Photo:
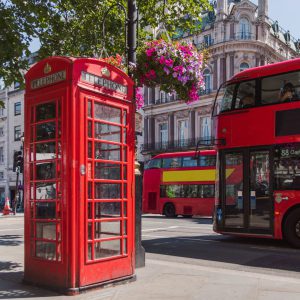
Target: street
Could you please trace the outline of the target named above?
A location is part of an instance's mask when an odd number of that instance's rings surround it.
[[[90,300],[95,299],[131,299],[220,299],[221,294],[223,299],[282,299],[295,300],[300,298],[300,264],[299,251],[291,248],[284,242],[268,240],[237,238],[215,234],[212,230],[211,219],[195,218],[190,219],[180,218],[168,219],[162,216],[143,215],[143,245],[146,250],[146,267],[135,270],[138,278],[135,282],[90,291],[74,297],[80,299],[84,299],[88,296]],[[1,255],[0,268],[0,299],[16,298],[53,299],[65,299],[70,297],[59,295],[50,291],[22,284],[23,272],[23,215],[0,217],[0,251]]]
[[[299,250],[291,248],[286,242],[271,240],[252,238],[244,238],[220,235],[213,232],[211,219],[197,218],[187,219],[178,217],[173,219],[168,219],[163,216],[153,215],[144,215],[143,220],[143,245],[148,256],[156,259],[163,260],[182,262],[189,264],[243,271],[253,271],[265,274],[274,274],[296,278],[300,278],[300,263]]]

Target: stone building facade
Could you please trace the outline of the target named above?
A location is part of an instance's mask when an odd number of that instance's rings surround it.
[[[181,40],[192,42],[200,49],[206,47],[209,51],[210,57],[203,72],[206,85],[205,90],[201,92],[201,100],[190,105],[183,103],[174,96],[170,96],[156,88],[144,88],[145,105],[144,110],[144,144],[139,147],[146,160],[158,152],[173,151],[181,151],[195,148],[198,140],[202,139],[202,143],[212,135],[211,128],[211,109],[217,90],[221,84],[237,73],[248,68],[269,64],[293,58],[299,56],[299,41],[295,40],[288,31],[283,30],[276,21],[272,21],[268,16],[268,0],[258,0],[258,6],[248,0],[219,0],[215,2],[215,10],[204,14],[202,18],[202,30],[198,34],[191,36],[182,35]]]

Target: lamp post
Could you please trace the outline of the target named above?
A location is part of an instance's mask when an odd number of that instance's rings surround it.
[[[122,4],[118,2],[110,6],[104,14],[103,25],[103,40],[105,36],[105,19],[109,12],[113,7],[118,7],[124,12],[126,21],[127,33],[127,37],[125,33],[125,40],[127,56],[127,63],[129,67],[130,63],[136,63],[137,34],[138,18],[138,10],[136,0],[127,0],[127,16],[126,13],[126,9]],[[141,267],[145,266],[145,251],[141,243],[141,230],[142,198],[142,176],[139,170],[139,164],[137,160],[135,162],[135,261],[136,267]],[[128,68],[129,77],[130,75],[131,77],[130,68]],[[135,118],[135,115],[133,114],[132,118]]]

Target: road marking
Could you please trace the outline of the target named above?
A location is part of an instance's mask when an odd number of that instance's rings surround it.
[[[141,231],[144,232],[158,231],[165,230],[163,231],[170,229],[174,229],[179,227],[181,226],[171,226],[167,227],[155,228],[149,229],[145,229]]]

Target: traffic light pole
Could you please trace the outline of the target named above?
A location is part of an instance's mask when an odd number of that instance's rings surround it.
[[[16,167],[16,186],[15,193],[14,202],[13,209],[13,213],[16,214],[17,205],[19,201],[19,189],[18,187],[19,181],[20,167]]]

